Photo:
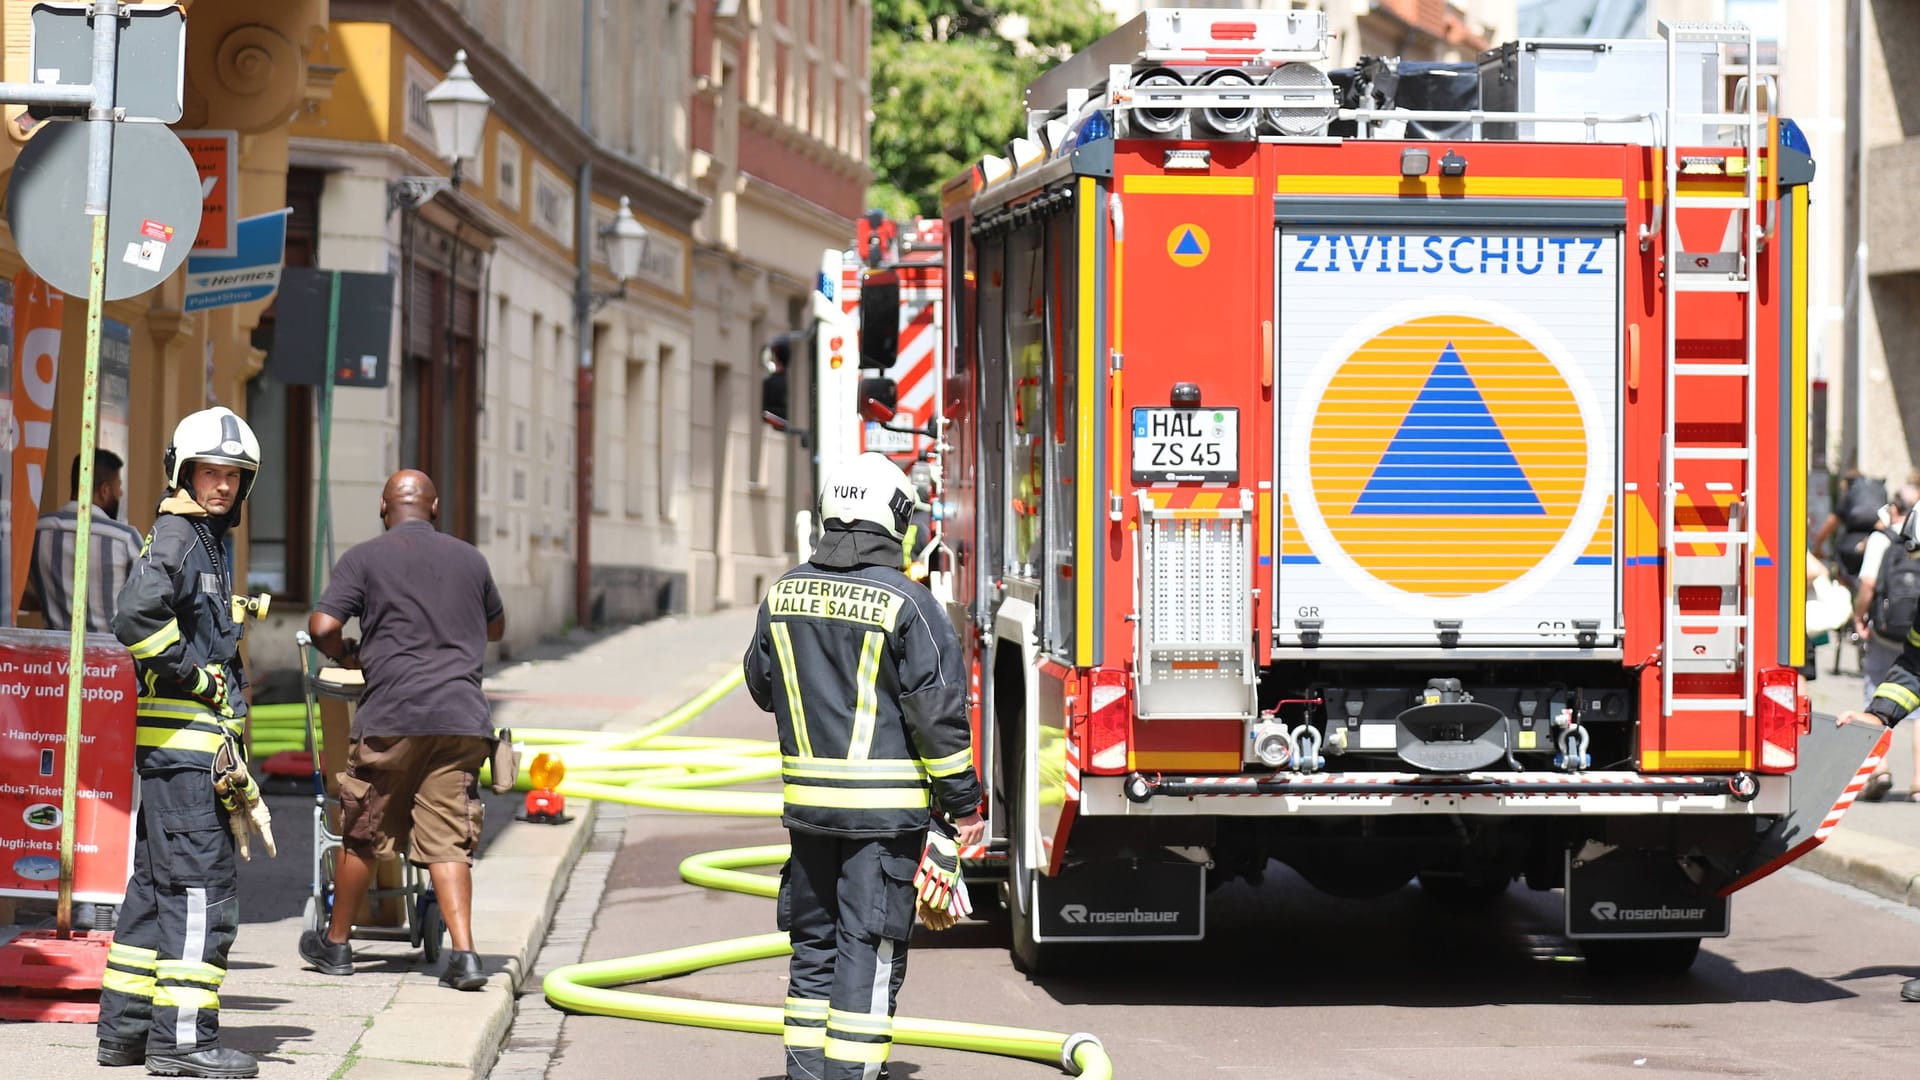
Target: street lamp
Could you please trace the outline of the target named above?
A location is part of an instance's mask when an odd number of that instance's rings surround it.
[[[415,209],[444,190],[459,187],[462,178],[461,162],[479,159],[492,100],[472,77],[467,67],[465,50],[458,50],[452,67],[444,79],[425,95],[425,105],[434,133],[436,154],[451,165],[451,175],[403,177],[388,183],[389,218],[397,208]]]
[[[609,268],[619,284],[618,290],[606,293],[594,292],[585,298],[590,311],[596,311],[611,300],[626,297],[627,282],[636,276],[644,260],[650,233],[632,214],[628,196],[621,196],[617,215],[599,234],[604,243]]]

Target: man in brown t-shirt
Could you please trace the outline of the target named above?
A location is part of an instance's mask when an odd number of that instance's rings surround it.
[[[336,873],[330,929],[302,933],[300,955],[325,975],[352,974],[349,930],[372,877],[375,857],[405,846],[412,861],[427,867],[453,947],[440,982],[458,990],[477,990],[487,981],[471,942],[471,857],[478,842],[484,810],[478,796],[478,770],[489,755],[493,731],[481,681],[486,643],[503,637],[504,609],[484,556],[468,543],[436,531],[439,502],[432,479],[417,470],[400,470],[387,480],[379,506],[386,533],[349,549],[336,566],[330,583],[308,620],[309,635],[322,654],[365,673],[365,688],[356,710],[347,770],[340,776],[344,848]],[[363,640],[343,639],[344,622],[358,617]]]

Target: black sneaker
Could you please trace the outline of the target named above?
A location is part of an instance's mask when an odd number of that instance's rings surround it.
[[[258,1065],[253,1057],[239,1050],[216,1046],[190,1053],[148,1056],[146,1063],[148,1073],[156,1076],[215,1078],[249,1078],[258,1076]]]
[[[438,981],[444,986],[462,991],[472,991],[481,989],[487,981],[480,959],[476,952],[455,950],[448,952],[446,966]]]
[[[323,934],[317,931],[307,930],[302,933],[298,945],[299,954],[310,965],[324,975],[345,976],[353,974],[352,950],[350,943],[333,943]]]
[[[1910,1002],[1920,1002],[1920,978],[1914,978],[1903,984],[1900,994],[1902,1000]]]
[[[102,1039],[98,1045],[96,1059],[100,1066],[114,1067],[140,1065],[146,1060],[145,1043],[135,1044]]]

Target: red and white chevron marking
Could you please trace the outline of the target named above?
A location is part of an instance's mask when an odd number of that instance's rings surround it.
[[[1844,789],[1839,798],[1814,834],[1815,843],[1823,843],[1839,824],[1842,818],[1855,802],[1884,758],[1886,749],[1890,743],[1890,735],[1881,737],[1874,750],[1861,765]]]
[[[1081,778],[1080,751],[1077,739],[1069,735],[1065,740],[1065,789],[1066,799],[1070,802],[1078,802],[1081,797]]]
[[[886,375],[897,383],[900,412],[911,414],[916,425],[923,425],[931,416],[934,403],[935,382],[938,375],[936,359],[939,336],[935,317],[936,307],[932,302],[907,302],[902,303],[898,356]]]

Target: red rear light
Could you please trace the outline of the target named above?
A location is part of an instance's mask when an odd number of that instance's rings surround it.
[[[1756,705],[1756,716],[1759,751],[1756,772],[1778,774],[1791,772],[1797,766],[1797,746],[1799,736],[1811,730],[1811,702],[1800,691],[1800,674],[1795,669],[1767,668],[1759,671],[1759,693]]]
[[[1091,670],[1086,752],[1083,757],[1083,773],[1114,776],[1127,770],[1131,712],[1128,676],[1126,670],[1099,668]]]

